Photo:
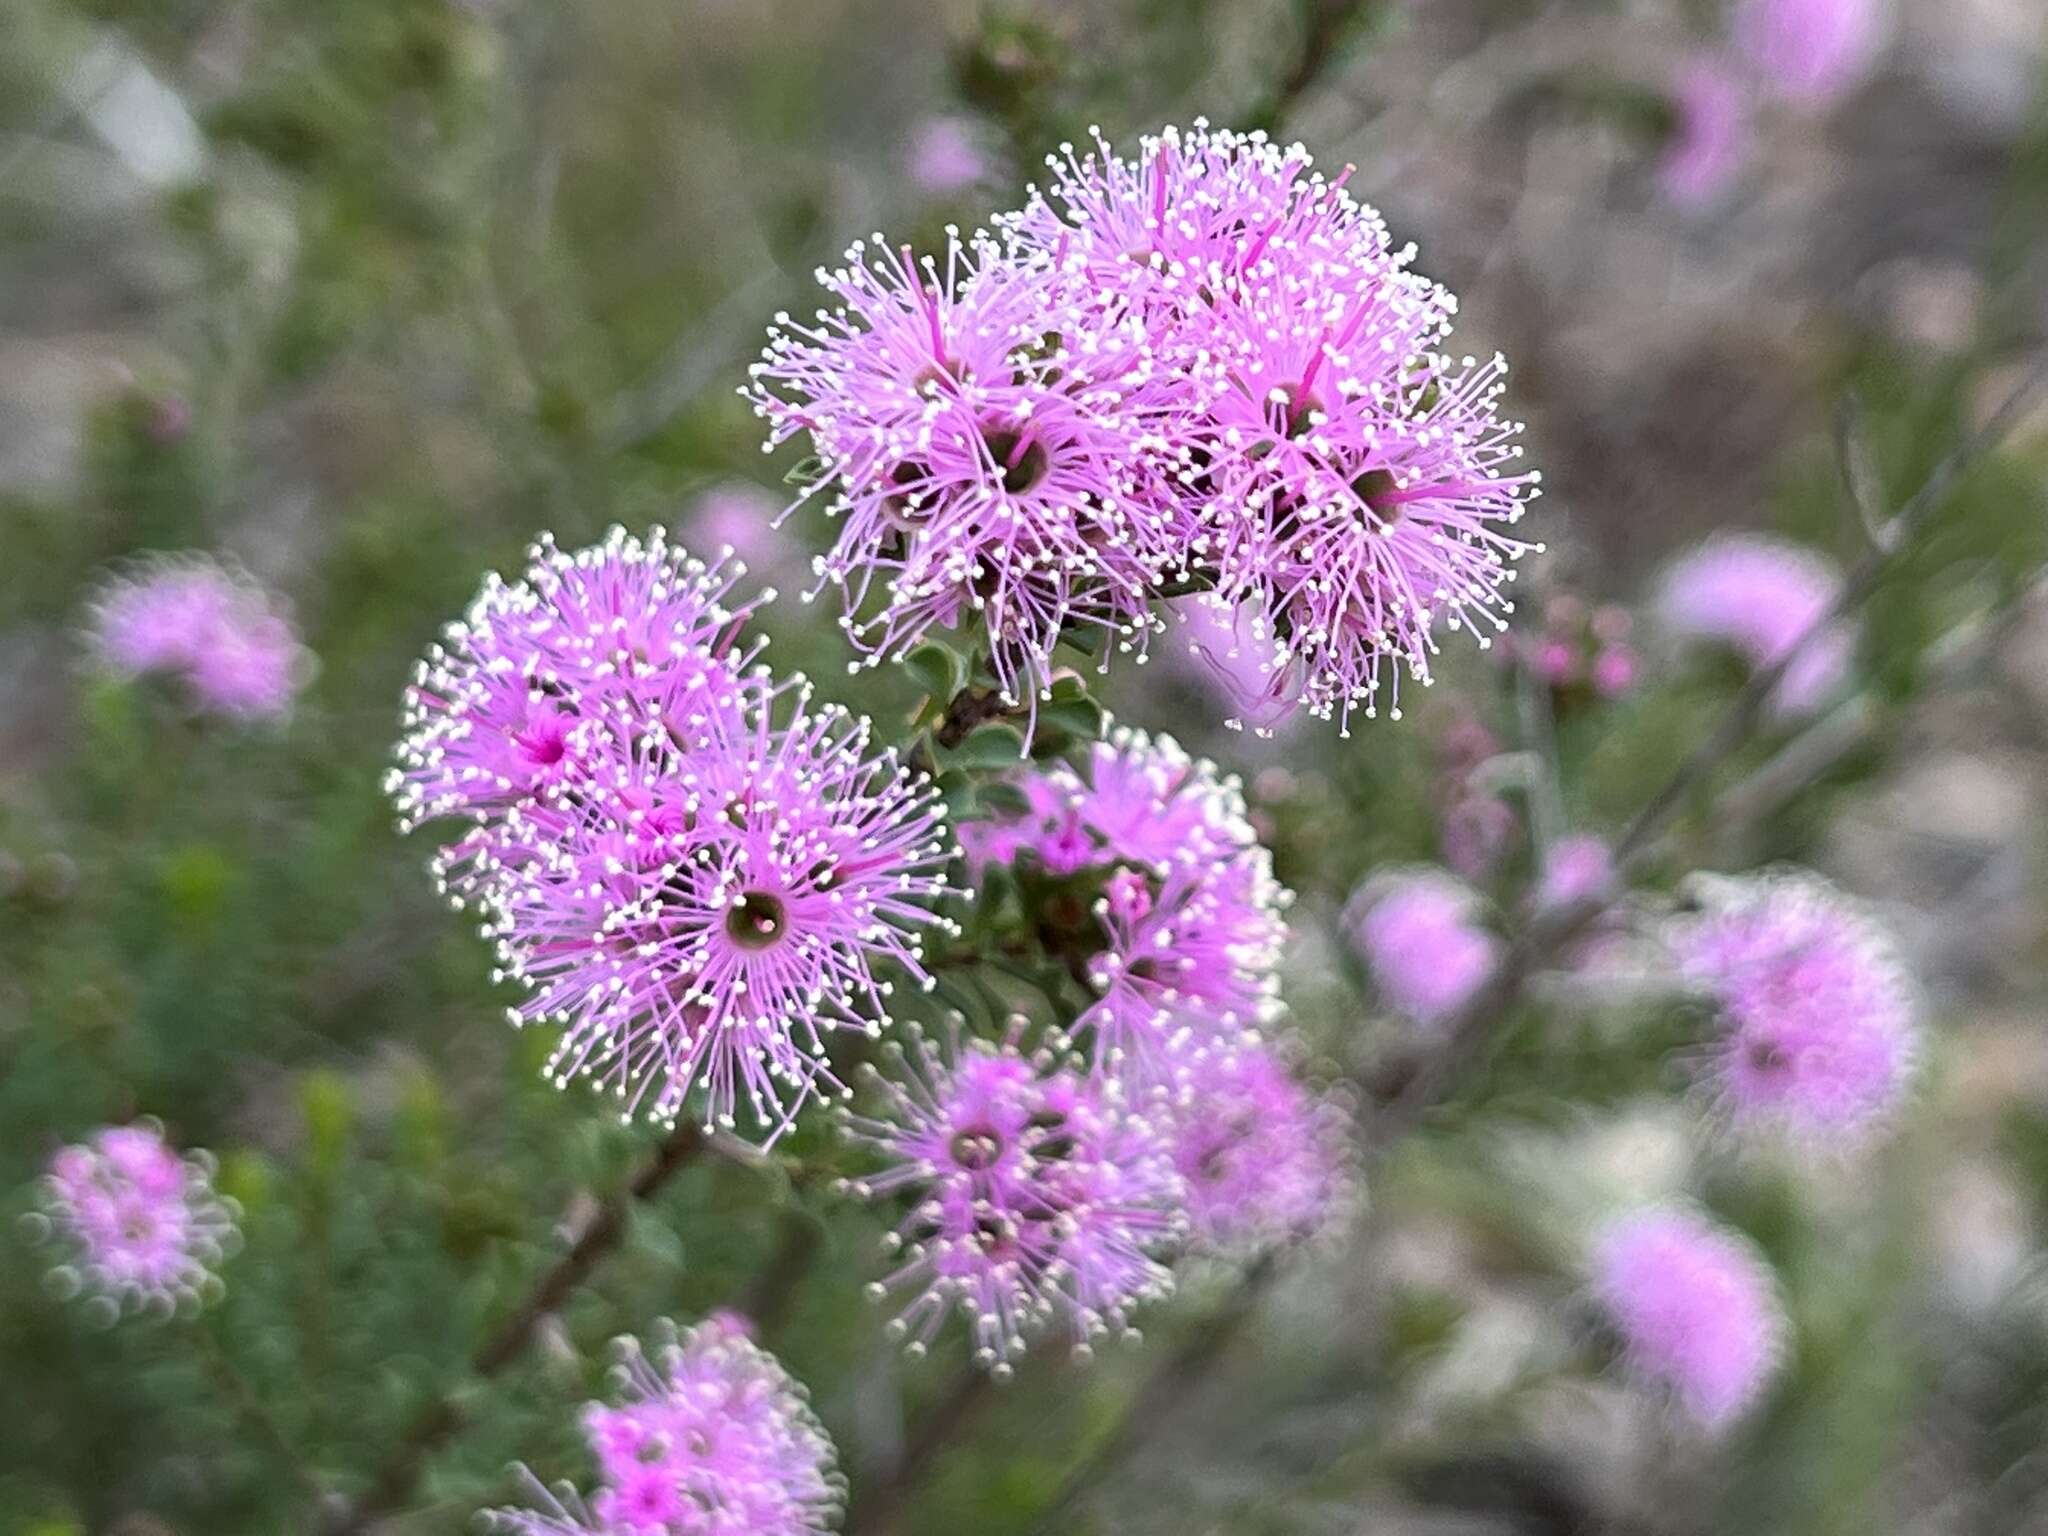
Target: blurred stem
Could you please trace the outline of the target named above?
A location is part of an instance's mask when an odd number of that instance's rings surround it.
[[[287,1436],[265,1407],[261,1395],[231,1359],[210,1323],[202,1317],[193,1324],[199,1355],[211,1377],[238,1416],[289,1472],[303,1495],[317,1502],[325,1492]]]
[[[526,1351],[544,1319],[559,1309],[622,1239],[632,1204],[650,1198],[707,1147],[707,1137],[694,1123],[679,1122],[620,1192],[609,1198],[567,1252],[545,1271],[516,1311],[482,1344],[470,1362],[468,1377],[485,1381],[503,1371]],[[462,1428],[466,1416],[453,1395],[446,1393],[415,1419],[362,1498],[346,1508],[329,1527],[334,1536],[354,1536],[405,1505],[428,1457]]]
[[[1261,101],[1246,114],[1245,125],[1249,129],[1277,132],[1295,107],[1335,63],[1354,28],[1369,13],[1373,0],[1301,0],[1301,45],[1292,66]]]
[[[1178,1402],[1182,1401],[1245,1329],[1280,1272],[1282,1252],[1274,1248],[1260,1257],[1201,1325],[1143,1379],[1111,1429],[1069,1474],[1029,1528],[1030,1536],[1050,1536],[1070,1529],[1073,1509],[1107,1473],[1142,1447]]]
[[[929,1466],[950,1441],[957,1437],[979,1414],[993,1394],[994,1382],[987,1370],[970,1363],[963,1367],[941,1399],[926,1413],[887,1476],[867,1485],[846,1523],[844,1536],[883,1536],[893,1529],[905,1498],[920,1485]]]

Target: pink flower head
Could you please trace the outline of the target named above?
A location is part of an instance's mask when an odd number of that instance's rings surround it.
[[[465,616],[430,650],[406,696],[405,730],[387,784],[407,829],[444,815],[489,815],[569,782],[629,750],[633,737],[657,724],[674,736],[695,735],[738,718],[742,672],[760,648],[736,649],[743,621],[773,593],[732,607],[727,604],[745,567],[723,561],[707,567],[655,527],[644,539],[615,527],[601,544],[567,555],[544,533],[530,551],[527,573],[514,583],[491,573]]]
[[[584,1416],[586,1436],[598,1468],[598,1486],[586,1502],[567,1487],[554,1494],[534,1483],[538,1508],[491,1511],[493,1526],[518,1536],[816,1536],[835,1525],[845,1492],[832,1443],[812,1412],[802,1387],[742,1332],[714,1319],[678,1334],[668,1329],[650,1356],[634,1338],[620,1338],[617,1401],[587,1405]]]
[[[1604,699],[1614,699],[1625,695],[1633,690],[1640,673],[1639,661],[1633,649],[1622,643],[1614,643],[1596,652],[1591,671],[1591,679],[1595,694]]]
[[[1467,1001],[1491,972],[1500,952],[1497,940],[1476,922],[1477,898],[1466,886],[1439,871],[1424,868],[1370,881],[1353,897],[1346,913],[1350,930],[1368,964],[1383,1003],[1395,1011],[1425,1026],[1445,1021]]]
[[[1686,62],[1670,84],[1673,124],[1657,173],[1666,198],[1682,211],[1700,212],[1718,202],[1742,171],[1749,158],[1749,107],[1741,83],[1721,63],[1703,57]]]
[[[1065,883],[1074,909],[1090,914],[1070,940],[1088,953],[1085,972],[1100,996],[1075,1022],[1076,1035],[1091,1041],[1098,1070],[1136,1069],[1148,1077],[1171,1074],[1179,1047],[1190,1039],[1234,1039],[1252,1034],[1277,1011],[1277,961],[1287,935],[1282,913],[1291,898],[1272,876],[1269,854],[1256,842],[1237,783],[1166,739],[1120,728],[1094,746],[1079,770],[1062,765],[1028,774],[1019,782],[1029,808],[1024,816],[998,821],[1000,844],[1025,867]]]
[[[1554,911],[1570,908],[1591,900],[1605,900],[1615,892],[1618,876],[1612,851],[1604,840],[1595,835],[1579,834],[1558,839],[1549,849],[1543,861],[1534,894],[1534,903],[1539,910]]]
[[[930,908],[950,894],[944,867],[954,854],[930,780],[871,747],[869,721],[812,701],[802,678],[774,691],[754,682],[741,715],[692,740],[660,725],[632,745],[631,757],[601,762],[573,795],[519,805],[444,856],[483,903],[505,974],[528,989],[514,1022],[559,1021],[566,1031],[548,1066],[559,1085],[580,1074],[608,1085],[634,1114],[645,1104],[655,1119],[673,1122],[696,1091],[706,1125],[732,1126],[741,1104],[772,1143],[818,1086],[834,1086],[824,1039],[835,1030],[879,1034],[896,969],[929,986],[919,958],[924,927],[952,928]]]
[[[1338,1099],[1317,1096],[1301,1084],[1270,1047],[1250,1045],[1202,1053],[1175,1094],[1168,1118],[1175,1163],[1184,1184],[1193,1240],[1218,1253],[1253,1250],[1308,1237],[1325,1228],[1344,1206],[1350,1185],[1349,1114]]]
[[[51,1161],[40,1189],[40,1209],[27,1219],[34,1236],[59,1243],[68,1255],[51,1278],[65,1294],[87,1293],[109,1321],[123,1310],[167,1310],[198,1303],[220,1289],[215,1270],[238,1242],[236,1205],[212,1190],[212,1162],[202,1154],[182,1156],[169,1146],[153,1121],[101,1129],[88,1142],[63,1147]]]
[[[1737,1122],[1774,1124],[1821,1139],[1864,1132],[1901,1101],[1915,1061],[1918,1039],[1913,990],[1891,940],[1878,924],[1832,885],[1807,871],[1793,871],[1750,878],[1713,895],[1704,914],[1678,923],[1669,942],[1681,975],[1711,999],[1719,1010],[1713,1074],[1720,1097]]]
[[[1235,604],[1253,602],[1275,646],[1277,664],[1259,707],[1299,704],[1321,717],[1377,714],[1384,675],[1396,718],[1400,671],[1428,682],[1437,626],[1475,629],[1484,645],[1510,607],[1501,593],[1526,545],[1506,532],[1537,493],[1538,475],[1517,469],[1519,425],[1497,416],[1504,366],[1441,354],[1456,301],[1407,269],[1412,252],[1393,249],[1381,217],[1314,170],[1305,150],[1198,124],[1142,140],[1135,160],[1124,160],[1098,138],[1094,154],[1053,159],[1051,190],[1006,226],[1017,242],[1080,275],[1107,314],[1139,316],[1156,352],[1183,382],[1178,434],[1193,450],[1175,477],[1180,570]]]
[[[1731,534],[1712,539],[1678,561],[1665,576],[1658,604],[1665,627],[1683,637],[1726,644],[1757,669],[1777,662],[1824,620],[1839,594],[1841,579],[1835,566],[1811,550],[1763,535]],[[1802,646],[1774,693],[1773,706],[1786,715],[1810,713],[1839,689],[1852,664],[1856,637],[1845,624],[1832,623]]]
[[[1594,1289],[1624,1343],[1628,1362],[1641,1377],[1668,1392],[1688,1415],[1709,1431],[1724,1429],[1753,1404],[1779,1363],[1785,1322],[1769,1271],[1750,1243],[1695,1216],[1673,1209],[1647,1209],[1610,1224],[1597,1245]]]
[[[807,323],[779,314],[746,393],[769,424],[770,448],[800,434],[809,440],[821,472],[798,502],[823,493],[842,525],[835,549],[820,563],[824,581],[842,590],[845,629],[871,665],[901,656],[932,630],[971,623],[986,633],[993,672],[1013,702],[1050,688],[1053,648],[1064,631],[1105,631],[1127,647],[1143,647],[1153,623],[1148,604],[1172,555],[1174,535],[1156,487],[1178,459],[1161,427],[1172,392],[1137,318],[1106,322],[1081,284],[1048,261],[1017,256],[978,236],[971,246],[950,242],[943,264],[857,243],[844,267],[817,274],[838,305]]]
[[[253,580],[202,556],[190,555],[151,561],[107,584],[94,604],[93,641],[101,664],[117,675],[163,674],[178,679],[201,708],[230,717],[255,718],[284,716],[306,675],[308,658],[291,624]]]
[[[1294,713],[1294,704],[1284,697],[1280,680],[1286,665],[1286,650],[1253,602],[1230,604],[1212,596],[1192,598],[1176,606],[1174,615],[1200,678],[1233,713],[1225,721],[1231,729],[1250,727],[1257,736],[1268,737]]]
[[[1883,45],[1886,20],[1885,0],[1745,0],[1735,15],[1735,41],[1751,65],[1783,96],[1807,103],[1824,105],[1864,78]]]
[[[846,1186],[861,1198],[903,1198],[907,1211],[888,1244],[901,1263],[871,1294],[910,1293],[894,1328],[920,1353],[956,1309],[968,1321],[977,1362],[1002,1377],[1032,1336],[1056,1326],[1084,1353],[1102,1336],[1124,1331],[1131,1310],[1170,1291],[1172,1277],[1157,1257],[1181,1236],[1181,1189],[1170,1147],[1156,1120],[1135,1112],[1114,1080],[1081,1076],[1047,1050],[1023,1054],[1015,1024],[1004,1042],[956,1041],[946,1061],[916,1041],[911,1059],[892,1049],[902,1080],[870,1074],[884,1101],[880,1118],[847,1115],[848,1134],[884,1157],[883,1171]]]
[[[1516,841],[1521,828],[1513,809],[1501,796],[1470,790],[1458,794],[1443,812],[1440,841],[1444,862],[1462,878],[1481,882],[1491,876]]]
[[[918,122],[910,137],[906,167],[911,180],[919,190],[932,197],[948,197],[969,190],[989,177],[991,170],[989,159],[981,145],[975,124],[958,116],[936,115]]]

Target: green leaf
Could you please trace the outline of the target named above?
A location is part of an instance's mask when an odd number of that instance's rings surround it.
[[[999,781],[982,786],[979,796],[979,805],[982,810],[996,815],[1021,816],[1028,814],[1031,805],[1023,790],[1015,784]]]
[[[939,701],[950,700],[959,690],[965,680],[965,667],[960,657],[947,647],[934,642],[920,645],[901,663],[904,669],[916,684],[927,696]]]
[[[991,770],[1016,766],[1024,759],[1023,738],[1015,728],[1004,722],[990,722],[979,727],[957,748],[947,756],[951,764],[970,769]]]
[[[1093,740],[1101,735],[1103,724],[1103,710],[1095,701],[1085,698],[1067,700],[1056,699],[1041,706],[1037,717],[1040,730],[1062,732],[1087,740]]]
[[[783,484],[809,489],[825,477],[825,465],[821,458],[813,454],[801,460],[784,475]]]

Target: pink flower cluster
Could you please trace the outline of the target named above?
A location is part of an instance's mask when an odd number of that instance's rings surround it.
[[[1914,989],[1887,933],[1831,884],[1805,871],[1786,871],[1730,883],[1709,894],[1705,912],[1677,923],[1668,941],[1680,974],[1714,1004],[1717,1025],[1713,1081],[1727,1112],[1740,1126],[1773,1125],[1816,1140],[1835,1140],[1867,1131],[1902,1100],[1918,1054]]]
[[[1313,1235],[1341,1212],[1349,1185],[1348,1114],[1340,1102],[1303,1087],[1270,1032],[1279,1012],[1276,975],[1287,900],[1252,832],[1237,785],[1170,742],[1119,728],[1078,764],[1034,768],[1013,779],[1014,807],[962,830],[975,870],[1006,866],[1050,956],[1092,994],[1066,1034],[1026,1051],[1021,1021],[1002,1042],[919,1053],[912,1073],[881,1082],[881,1113],[851,1121],[856,1137],[883,1157],[884,1171],[855,1185],[860,1194],[909,1204],[894,1241],[902,1256],[882,1292],[910,1291],[902,1326],[920,1348],[953,1311],[965,1313],[981,1361],[1000,1371],[1033,1334],[1062,1326],[1079,1348],[1123,1327],[1131,1308],[1162,1293],[1171,1279],[1164,1262],[1181,1245],[1230,1256]]]
[[[1031,1336],[1057,1326],[1079,1352],[1126,1328],[1131,1309],[1171,1290],[1171,1273],[1159,1259],[1181,1235],[1181,1184],[1169,1146],[1143,1105],[1133,1105],[1115,1080],[1087,1075],[1051,1047],[1027,1053],[1015,1026],[1003,1042],[956,1041],[943,1059],[920,1044],[896,1076],[873,1075],[885,1111],[881,1117],[846,1116],[849,1133],[884,1158],[883,1171],[845,1186],[864,1199],[901,1199],[908,1210],[890,1238],[899,1265],[870,1289],[878,1300],[903,1290],[911,1296],[892,1328],[920,1354],[952,1312],[965,1314],[977,1362],[1003,1377]]]
[[[1831,700],[1851,670],[1856,644],[1855,632],[1846,623],[1826,621],[1842,584],[1837,568],[1814,551],[1762,534],[1725,534],[1710,540],[1677,561],[1665,575],[1656,607],[1665,629],[1684,639],[1725,645],[1756,670],[1792,658],[1772,697],[1773,708],[1786,715],[1806,715]]]
[[[1709,1431],[1726,1428],[1756,1401],[1779,1363],[1786,1324],[1768,1267],[1747,1241],[1684,1210],[1652,1208],[1630,1214],[1609,1225],[1596,1246],[1594,1289],[1623,1344],[1628,1362],[1647,1383],[1666,1391],[1687,1415]]]
[[[512,1020],[563,1026],[548,1072],[560,1085],[581,1074],[610,1087],[626,1110],[673,1122],[694,1096],[707,1127],[747,1120],[772,1142],[814,1092],[835,1086],[826,1041],[836,1031],[880,1032],[894,969],[923,982],[921,931],[945,924],[931,908],[949,893],[944,870],[953,853],[930,782],[872,743],[868,721],[814,702],[803,678],[772,682],[741,634],[755,603],[728,604],[742,567],[698,562],[656,530],[643,540],[615,529],[602,545],[567,555],[543,537],[521,581],[490,577],[469,613],[430,654],[408,694],[406,730],[388,786],[407,826],[452,817],[459,827],[435,859],[441,882],[458,906],[475,905],[507,976],[526,990]]]
[[[282,610],[250,579],[200,555],[151,560],[109,582],[98,595],[92,613],[92,641],[99,664],[124,678],[154,673],[176,679],[200,709],[236,718],[283,717],[306,677],[310,659]]]
[[[712,1318],[693,1329],[664,1337],[650,1356],[632,1337],[619,1339],[618,1402],[589,1404],[584,1416],[585,1435],[598,1468],[599,1487],[586,1500],[571,1489],[533,1488],[538,1509],[499,1509],[490,1516],[494,1528],[522,1536],[813,1536],[834,1526],[845,1495],[833,1447],[796,1381],[727,1320]]]
[[[1445,354],[1454,298],[1414,273],[1377,214],[1314,169],[1305,150],[1198,124],[1145,139],[1129,160],[1098,139],[1092,153],[1055,156],[1046,192],[936,260],[861,242],[843,267],[819,273],[836,306],[806,321],[779,315],[746,393],[769,424],[769,447],[803,436],[818,460],[800,501],[821,495],[843,525],[823,579],[843,591],[846,629],[871,663],[901,654],[934,629],[971,623],[985,636],[995,674],[1011,699],[1048,687],[1061,640],[1142,651],[1159,626],[1158,599],[1195,589],[1256,615],[1273,662],[1240,706],[1263,723],[1299,705],[1322,717],[1397,711],[1401,673],[1427,683],[1440,629],[1473,629],[1483,645],[1503,625],[1514,562],[1531,547],[1510,532],[1538,491],[1536,473],[1519,468],[1518,424],[1499,418],[1503,365]]]
[[[218,1290],[217,1267],[238,1245],[237,1207],[212,1189],[212,1162],[200,1153],[184,1157],[168,1145],[158,1125],[146,1122],[102,1129],[87,1142],[63,1147],[52,1159],[40,1189],[40,1208],[27,1219],[33,1236],[60,1244],[67,1255],[52,1275],[53,1285],[66,1294],[86,1294],[109,1321],[123,1310],[169,1310],[198,1303]]]

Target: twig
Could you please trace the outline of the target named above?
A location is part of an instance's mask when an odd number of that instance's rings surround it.
[[[1151,1432],[1241,1334],[1281,1270],[1281,1251],[1276,1249],[1267,1251],[1237,1282],[1221,1306],[1144,1378],[1112,1429],[1067,1477],[1031,1526],[1029,1536],[1051,1536],[1068,1528],[1069,1514],[1106,1473],[1139,1448]]]
[[[798,1288],[821,1244],[820,1226],[816,1217],[800,1207],[792,1207],[781,1215],[776,1245],[765,1264],[748,1284],[736,1307],[765,1336],[772,1335],[785,1319]]]
[[[492,1334],[471,1359],[468,1375],[479,1380],[493,1377],[523,1355],[545,1318],[557,1310],[622,1239],[630,1206],[655,1194],[669,1179],[704,1149],[707,1140],[697,1125],[679,1122],[621,1192],[608,1199],[569,1249],[540,1278],[514,1314]],[[465,1414],[453,1396],[445,1394],[413,1422],[365,1495],[343,1510],[329,1528],[333,1536],[355,1536],[404,1505],[428,1457],[462,1427]]]
[[[867,1487],[848,1519],[844,1536],[882,1536],[892,1528],[905,1497],[921,1482],[928,1466],[955,1436],[978,1415],[995,1390],[989,1371],[970,1363],[963,1367],[939,1402],[927,1412],[887,1475]]]

